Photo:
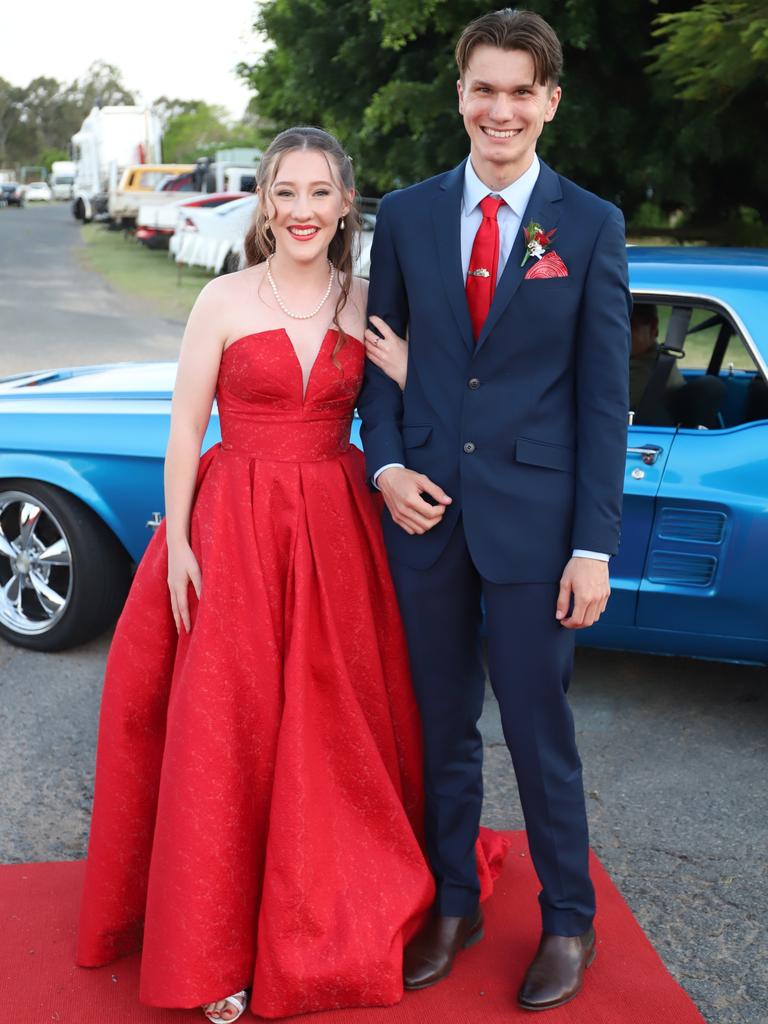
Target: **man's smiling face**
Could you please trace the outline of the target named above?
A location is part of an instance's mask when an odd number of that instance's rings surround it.
[[[497,47],[482,44],[472,50],[463,78],[458,83],[459,107],[471,144],[472,164],[479,177],[488,185],[501,188],[515,180],[530,166],[544,123],[553,120],[561,95],[560,87],[534,82],[534,61],[528,52],[520,50],[503,50]]]

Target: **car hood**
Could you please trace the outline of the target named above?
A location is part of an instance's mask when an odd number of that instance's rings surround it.
[[[128,363],[88,366],[29,372],[0,379],[0,399],[62,398],[170,399],[174,384],[177,364],[173,362],[156,363]]]

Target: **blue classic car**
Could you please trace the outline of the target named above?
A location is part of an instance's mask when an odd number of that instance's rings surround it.
[[[613,595],[599,623],[579,635],[580,642],[597,646],[768,664],[768,254],[757,250],[630,247],[628,251],[634,299],[630,418],[621,549],[612,562]],[[91,638],[113,621],[124,599],[133,566],[140,557],[163,512],[162,470],[175,368],[174,363],[87,367],[21,375],[0,381],[0,634],[13,643],[41,650],[58,650]],[[214,411],[204,447],[218,440],[218,420]],[[352,437],[359,444],[358,423]]]

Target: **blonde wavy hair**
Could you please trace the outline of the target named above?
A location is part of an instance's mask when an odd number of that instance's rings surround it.
[[[244,248],[247,268],[263,263],[275,249],[275,239],[270,227],[266,201],[283,157],[287,152],[312,150],[320,152],[326,157],[334,183],[344,195],[355,188],[352,162],[337,139],[329,133],[317,127],[300,126],[287,129],[274,138],[262,157],[257,174],[256,185],[263,199],[257,205],[253,220],[245,237]],[[361,219],[356,207],[353,203],[343,219],[344,227],[339,226],[329,246],[328,256],[337,271],[340,288],[332,322],[339,334],[339,340],[334,350],[334,357],[347,339],[340,324],[340,315],[348,301],[353,279],[354,258],[359,250],[361,226]]]

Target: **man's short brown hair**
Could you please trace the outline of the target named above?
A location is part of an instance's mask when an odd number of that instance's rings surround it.
[[[460,76],[463,80],[473,49],[479,45],[487,45],[506,50],[521,50],[530,54],[534,65],[534,82],[554,87],[559,84],[563,62],[562,47],[554,30],[540,15],[528,10],[506,8],[480,16],[465,27],[457,43],[455,54]]]
[[[632,322],[638,326],[645,325],[657,325],[659,320],[658,311],[656,305],[647,303],[634,303],[631,316]]]

